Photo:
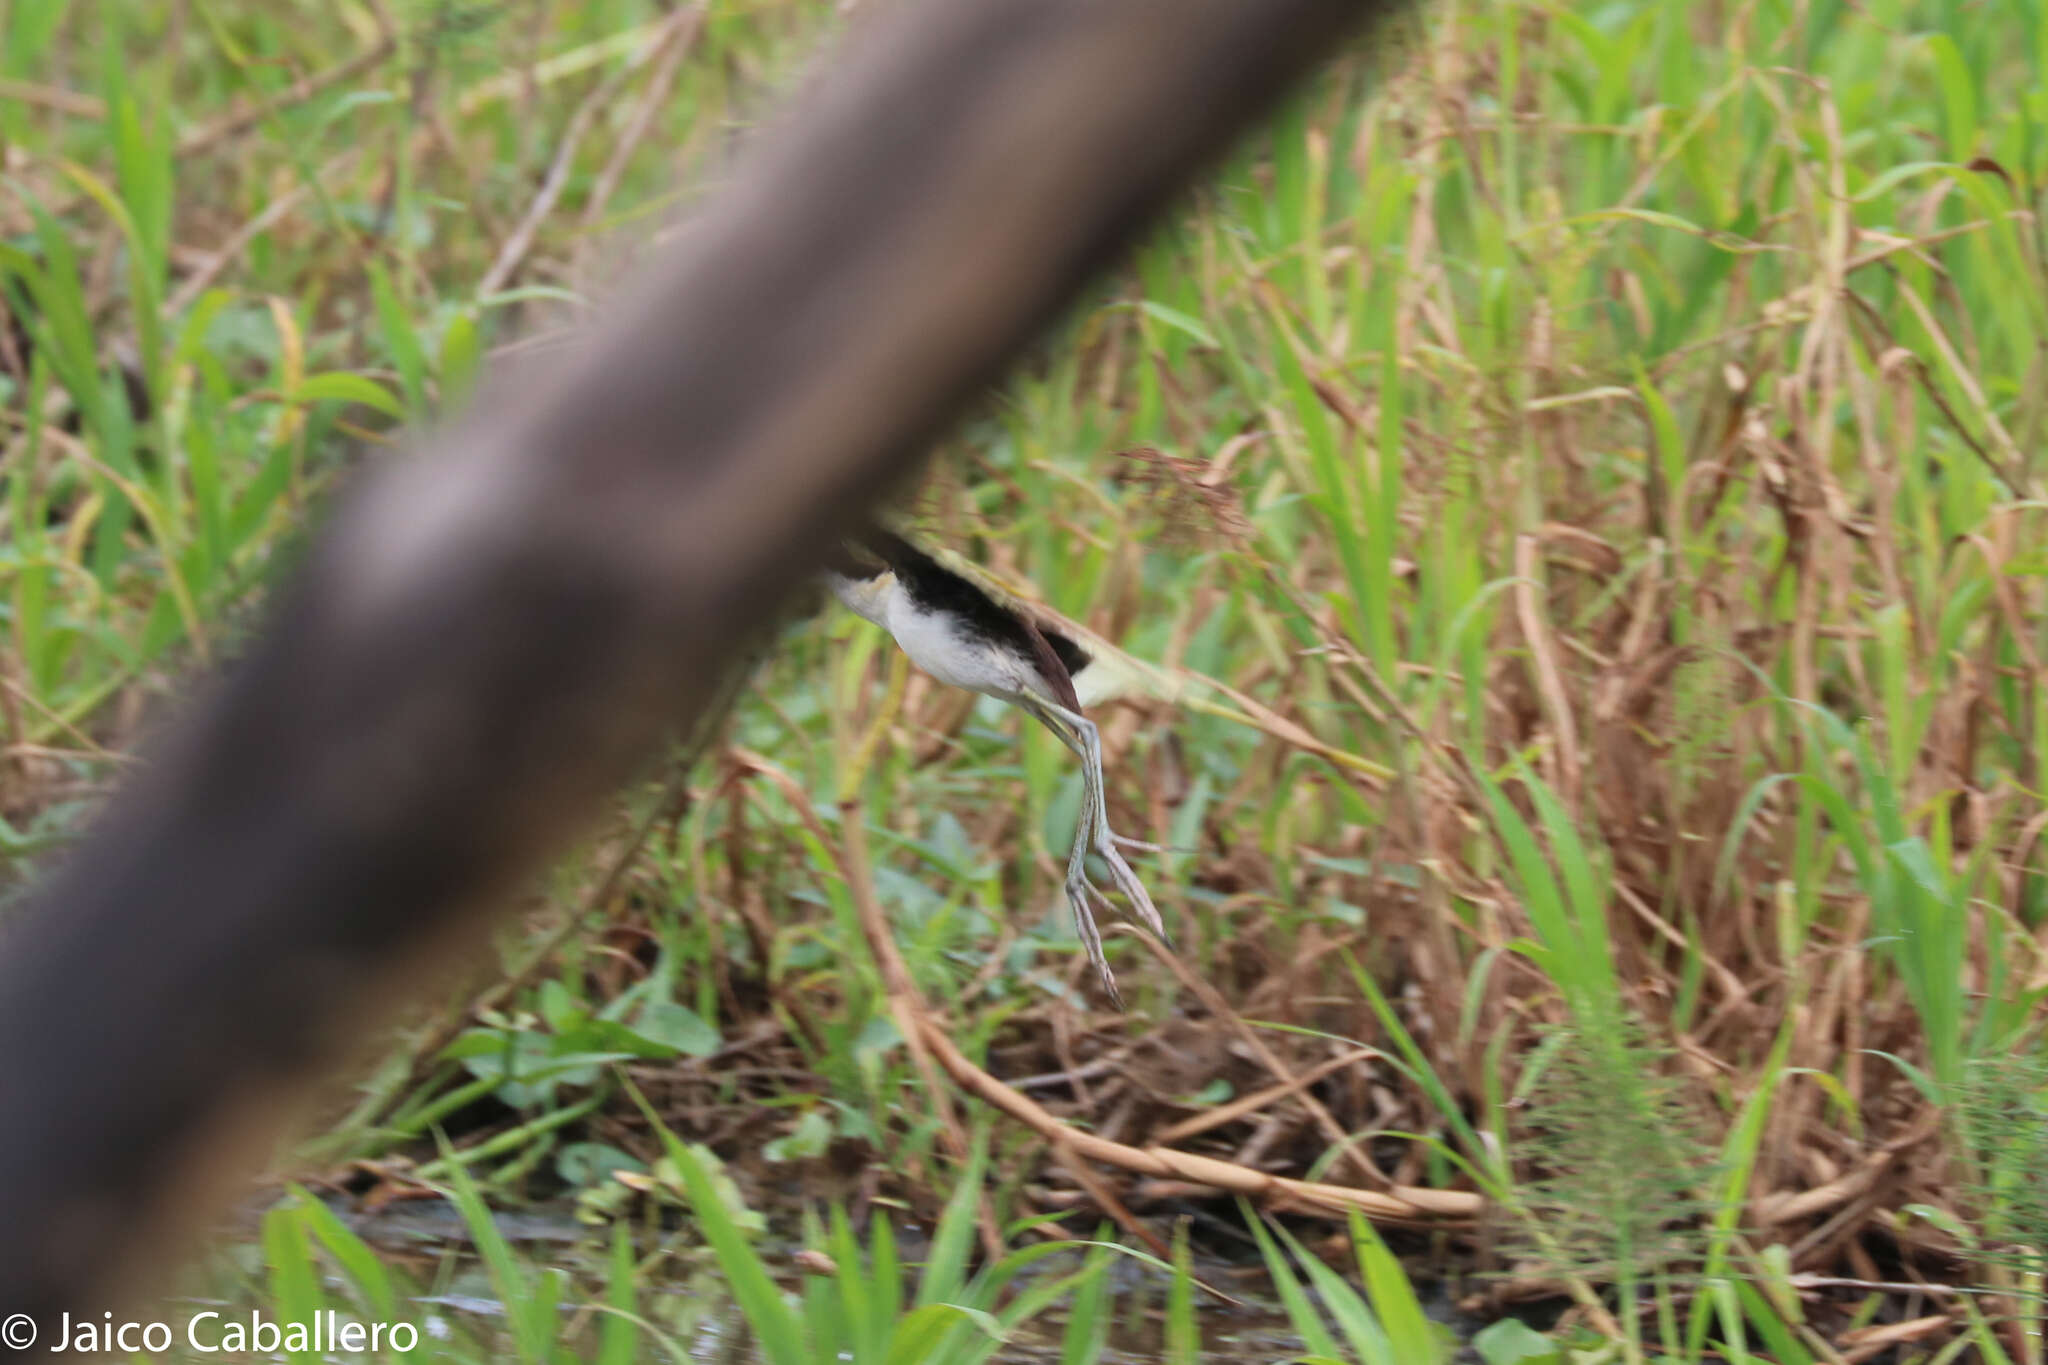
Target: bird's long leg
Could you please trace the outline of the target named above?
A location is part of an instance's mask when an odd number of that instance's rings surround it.
[[[1066,870],[1065,891],[1075,920],[1077,932],[1101,979],[1112,1004],[1121,1011],[1123,1006],[1094,917],[1090,896],[1101,898],[1101,894],[1087,879],[1085,862],[1090,843],[1087,834],[1095,818],[1095,794],[1084,781],[1083,798]],[[1077,742],[1062,722],[1042,711],[1034,700],[1021,705],[1067,746],[1080,753]]]
[[[1099,732],[1092,721],[1057,704],[1034,698],[1034,713],[1082,759],[1084,770],[1083,820],[1092,813],[1090,836],[1096,852],[1103,858],[1119,888],[1124,891],[1146,927],[1170,944],[1171,937],[1147,891],[1118,849],[1106,815],[1106,786],[1102,767]],[[1081,831],[1077,829],[1077,844],[1082,843]]]
[[[1113,974],[1110,968],[1089,900],[1091,893],[1099,898],[1100,894],[1087,878],[1085,865],[1088,842],[1080,836],[1080,829],[1092,818],[1089,797],[1084,785],[1082,808],[1077,821],[1076,835],[1071,844],[1067,868],[1065,890],[1074,914],[1078,931],[1113,1007],[1122,1012],[1123,1005]]]

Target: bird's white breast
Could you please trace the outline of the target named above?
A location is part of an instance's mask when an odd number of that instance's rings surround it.
[[[889,600],[887,627],[911,661],[941,682],[1004,699],[1014,699],[1029,692],[1029,664],[1011,651],[963,630],[957,617],[920,608],[899,588]]]

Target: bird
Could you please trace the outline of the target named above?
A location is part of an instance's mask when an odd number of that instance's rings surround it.
[[[1124,1008],[1092,911],[1090,896],[1110,903],[1088,878],[1084,861],[1091,848],[1101,856],[1141,922],[1163,941],[1170,941],[1164,920],[1118,846],[1152,847],[1114,834],[1109,825],[1099,731],[1083,712],[1083,693],[1111,691],[1113,661],[1102,651],[942,563],[894,531],[874,526],[841,543],[828,555],[823,577],[843,606],[889,633],[911,661],[936,680],[1012,704],[1035,719],[1081,759],[1083,767],[1083,796],[1063,885],[1079,936],[1114,1008]]]

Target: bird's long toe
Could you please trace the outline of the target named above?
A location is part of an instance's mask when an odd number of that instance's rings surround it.
[[[1099,897],[1101,893],[1082,874],[1076,873],[1067,879],[1065,890],[1074,917],[1077,933],[1090,960],[1095,967],[1112,1006],[1120,1012],[1124,1007],[1112,972],[1108,963],[1100,934],[1089,899],[1091,894]]]
[[[1160,914],[1145,887],[1111,840],[1103,840],[1096,848],[1108,866],[1116,883],[1130,901],[1133,910],[1141,923],[1164,942],[1171,946],[1171,936]]]
[[[1192,848],[1168,846],[1118,834],[1112,831],[1109,837],[1119,848],[1154,854],[1183,853],[1190,853],[1198,851]]]

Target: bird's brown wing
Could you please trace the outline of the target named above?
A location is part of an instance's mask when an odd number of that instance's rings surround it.
[[[1028,638],[1038,670],[1052,687],[1057,703],[1073,713],[1080,714],[1081,706],[1071,675],[1053,646],[1025,612],[1017,612],[1017,618]]]

